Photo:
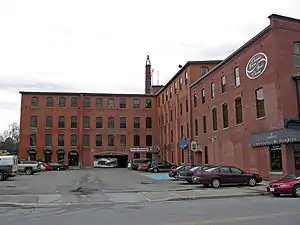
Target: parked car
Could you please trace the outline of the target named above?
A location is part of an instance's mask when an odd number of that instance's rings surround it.
[[[300,197],[300,173],[295,173],[297,174],[290,174],[286,176],[281,179],[273,181],[268,184],[266,188],[268,192],[269,192],[274,196],[279,196],[282,194],[290,194],[294,196],[295,197]]]
[[[43,163],[43,167],[44,166],[46,171],[50,171],[53,170],[53,166],[48,163]]]
[[[3,166],[12,166],[12,170],[9,175],[10,177],[15,176],[18,174],[18,160],[17,156],[13,155],[7,155],[5,156],[0,156],[0,165]]]
[[[170,171],[168,170],[178,167],[174,164],[170,163],[166,161],[153,161],[150,166],[149,171],[150,172],[156,173],[161,172],[165,172]]]
[[[217,167],[213,165],[203,165],[201,166],[197,166],[193,167],[188,171],[181,171],[176,175],[176,179],[178,180],[185,181],[191,184],[195,183],[193,181],[193,176],[194,176],[196,172],[201,171],[205,171],[205,170],[213,167]]]
[[[127,165],[128,170],[129,169],[132,169],[132,160],[130,160]]]
[[[204,171],[197,171],[193,177],[193,182],[195,183],[202,184],[205,186],[210,186],[210,185],[215,188],[218,188],[222,185],[231,184],[247,184],[252,187],[254,186],[258,183],[262,182],[262,178],[259,174],[246,172],[236,167],[230,166],[220,166],[216,167],[213,167],[208,169]]]
[[[185,171],[189,171],[190,170],[192,166],[190,165],[183,165],[179,166],[176,168],[171,169],[169,172],[169,177],[176,178],[176,177],[179,172]]]
[[[44,166],[43,162],[38,162],[39,166],[39,167],[38,171],[41,172],[42,172],[46,171],[46,167]]]
[[[67,170],[68,168],[68,166],[62,163],[50,163],[48,164],[52,166],[52,170]]]
[[[140,158],[138,159],[133,159],[131,165],[132,170],[137,170],[139,165],[142,164],[147,163],[152,161],[151,159],[147,158]]]
[[[40,168],[40,164],[38,162],[34,161],[20,161],[19,159],[18,166],[18,172],[23,173],[25,173],[27,175],[31,175],[35,173],[39,172]]]
[[[11,165],[0,165],[0,181],[2,181],[6,180],[10,177],[14,175],[12,175],[13,171],[13,166]]]
[[[144,163],[139,165],[138,167],[138,171],[149,171],[149,170],[151,163],[152,162],[147,162],[149,163]]]

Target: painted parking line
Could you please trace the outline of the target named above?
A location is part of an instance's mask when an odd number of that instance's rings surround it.
[[[154,174],[145,174],[145,176],[149,177],[155,180],[170,180],[175,179],[170,177],[169,177],[168,173],[158,173]]]

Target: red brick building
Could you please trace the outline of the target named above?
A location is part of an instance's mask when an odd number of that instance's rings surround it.
[[[79,154],[79,162],[85,165],[91,164],[94,153],[103,155],[114,154],[124,158],[141,157],[149,156],[151,146],[161,151],[154,156],[179,164],[184,163],[200,164],[204,163],[217,164],[232,164],[251,171],[257,171],[265,177],[284,174],[300,169],[300,116],[300,20],[276,15],[270,15],[270,25],[224,60],[198,61],[188,61],[165,86],[151,86],[151,64],[148,56],[146,63],[145,94],[139,95],[96,94],[80,93],[38,93],[22,92],[21,134],[20,139],[20,157],[25,158],[31,154],[44,160],[47,154],[52,153],[52,160],[57,160],[60,154],[64,154],[64,160],[68,163],[68,154]],[[140,117],[140,128],[134,128],[134,117]],[[72,129],[72,119],[76,115],[78,126]],[[53,128],[47,126],[47,118],[52,116]],[[59,128],[61,117],[65,117],[65,128]],[[151,118],[152,128],[146,128],[146,118]],[[97,128],[97,120],[102,117],[103,128]],[[121,117],[126,119],[126,128],[121,128]],[[114,118],[114,128],[108,128],[110,118]],[[72,134],[77,136],[77,144],[71,144]],[[77,98],[77,107],[72,107],[73,97]],[[126,144],[121,144],[122,135],[126,135]],[[139,99],[140,108],[135,108],[136,99]],[[131,149],[140,153],[135,155],[129,150],[134,147],[139,149]],[[96,135],[102,135],[102,146],[98,146],[101,138]],[[52,147],[48,144],[52,133]],[[58,144],[64,134],[64,143]],[[65,102],[65,107],[60,106],[61,102]],[[54,106],[47,107],[50,101]],[[126,101],[126,108],[121,107]],[[86,127],[89,120],[90,128]],[[89,136],[89,146],[86,145]],[[151,109],[147,106],[151,103]],[[139,143],[136,142],[139,135]]]

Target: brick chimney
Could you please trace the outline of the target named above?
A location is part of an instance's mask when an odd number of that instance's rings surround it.
[[[152,80],[151,73],[151,65],[149,57],[149,55],[147,55],[145,70],[145,94],[150,94],[151,92],[151,83],[152,85],[151,78]]]

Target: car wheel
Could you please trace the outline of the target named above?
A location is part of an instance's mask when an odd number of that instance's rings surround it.
[[[154,173],[158,173],[160,171],[156,168],[154,168],[153,171]]]
[[[295,185],[293,189],[293,197],[298,197],[296,198],[300,197],[300,185]]]
[[[256,184],[256,179],[254,177],[250,177],[248,180],[248,184],[250,187],[254,187]]]
[[[30,169],[26,169],[25,172],[26,175],[31,175],[32,174],[32,170]]]
[[[279,197],[281,195],[278,193],[273,193],[271,194],[275,197]]]
[[[220,184],[220,180],[216,178],[212,179],[211,183],[212,187],[217,188],[219,188],[221,183]]]
[[[0,173],[0,181],[3,181],[4,179],[4,174],[2,173]]]

